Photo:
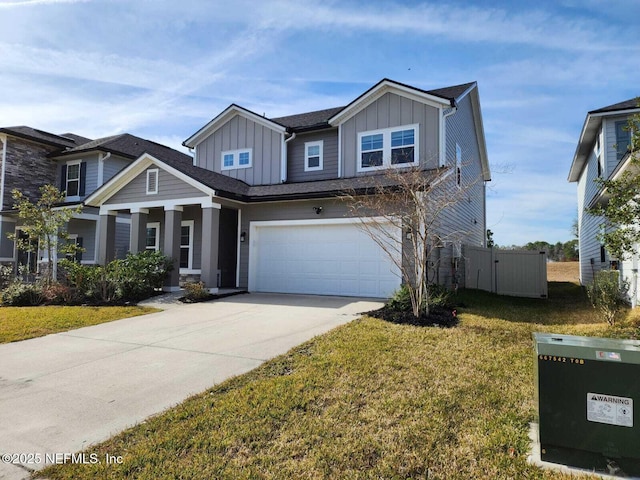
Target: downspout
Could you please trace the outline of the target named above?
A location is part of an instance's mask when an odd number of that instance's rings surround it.
[[[442,125],[440,131],[440,167],[444,167],[446,164],[446,119],[457,112],[457,106],[454,99],[451,102],[451,109],[444,114],[445,110],[440,110],[443,112],[442,119]]]
[[[191,147],[187,147],[188,151],[193,157],[193,166],[197,166],[196,154],[193,148]]]
[[[0,136],[0,140],[3,144],[2,151],[2,164],[0,176],[0,211],[2,211],[4,207],[5,178],[6,166],[7,137],[6,135]]]
[[[283,132],[283,138],[281,160],[281,183],[285,183],[287,180],[287,150],[287,144],[291,141],[296,138],[296,134],[294,131],[289,138],[285,140],[286,132]]]
[[[341,122],[338,126],[338,178],[342,178],[342,124]]]
[[[111,156],[111,152],[109,152],[103,157],[102,155],[99,159],[98,171],[97,186],[98,187],[102,186],[104,182],[104,162],[110,158]]]

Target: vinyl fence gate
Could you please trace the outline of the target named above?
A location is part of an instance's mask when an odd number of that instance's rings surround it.
[[[548,293],[547,284],[547,256],[545,251],[511,250],[502,250],[482,247],[464,246],[463,251],[465,274],[465,288],[475,288],[503,295],[537,298],[547,298]]]

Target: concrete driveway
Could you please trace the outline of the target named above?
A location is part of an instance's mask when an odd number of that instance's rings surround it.
[[[357,317],[359,313],[381,307],[381,303],[369,300],[334,297],[264,294],[246,294],[200,304],[173,306],[159,313],[112,322],[16,343],[0,345],[0,454],[4,454],[0,463],[0,479],[25,479],[31,469],[41,469],[49,454],[73,453],[102,440],[232,376],[241,374],[309,339]],[[26,454],[31,456],[11,460],[24,460],[20,466],[5,462],[5,454]]]

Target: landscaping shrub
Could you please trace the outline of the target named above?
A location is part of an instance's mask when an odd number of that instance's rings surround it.
[[[6,288],[12,281],[15,278],[13,265],[0,265],[0,289]]]
[[[203,282],[189,282],[184,285],[185,294],[184,297],[184,301],[190,303],[197,302],[210,299],[212,296],[208,290]]]
[[[171,260],[159,252],[147,250],[143,252],[135,254],[128,254],[125,259],[112,261],[108,266],[110,274],[117,284],[118,296],[125,301],[132,301],[136,302],[152,296],[156,288],[161,288],[166,277],[173,267]]]
[[[598,310],[605,321],[610,325],[614,325],[616,317],[621,309],[627,304],[626,295],[629,288],[628,282],[620,280],[619,272],[615,270],[602,270],[595,273],[593,283],[587,287],[587,293],[593,307]]]
[[[44,299],[42,288],[40,284],[36,283],[24,283],[18,279],[16,279],[9,284],[8,287],[3,290],[1,296],[2,304],[9,306],[33,306],[40,305]]]
[[[42,291],[43,303],[50,305],[71,305],[79,302],[79,298],[76,294],[75,290],[69,286],[59,283],[55,283],[43,286]]]
[[[85,302],[94,303],[100,303],[137,302],[153,295],[155,289],[161,287],[166,276],[172,268],[172,262],[160,252],[146,251],[135,254],[128,254],[126,258],[115,260],[104,266],[83,265],[67,260],[61,261],[65,277],[70,287],[75,289]]]
[[[445,286],[437,284],[429,284],[427,287],[430,307],[449,307],[451,302],[451,293]],[[412,312],[412,307],[409,289],[404,283],[400,288],[396,290],[387,304],[388,307],[394,310],[404,312]]]

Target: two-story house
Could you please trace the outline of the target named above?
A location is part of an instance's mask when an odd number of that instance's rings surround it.
[[[157,249],[176,260],[176,267],[166,286],[168,290],[178,289],[180,273],[197,274],[213,292],[219,287],[239,287],[255,291],[385,297],[401,284],[400,273],[381,248],[359,228],[343,198],[346,191],[363,190],[374,185],[385,169],[416,167],[434,171],[448,165],[452,182],[476,182],[463,203],[448,212],[447,228],[465,233],[464,242],[483,246],[485,237],[485,183],[490,177],[477,84],[472,83],[428,91],[384,79],[345,106],[278,118],[267,118],[233,103],[185,141],[184,145],[194,150],[194,158],[188,162],[177,151],[146,152],[85,200],[85,205],[99,209],[101,239],[98,255],[99,264],[112,258],[117,214],[131,214],[130,250]],[[454,275],[450,267],[442,276]],[[399,242],[405,232],[397,231]]]
[[[40,197],[39,187],[45,184],[57,184],[57,163],[50,157],[67,149],[76,147],[91,140],[71,133],[58,135],[25,126],[0,128],[0,263],[28,265],[31,271],[35,271],[38,255],[17,251],[7,234],[16,233],[20,235],[19,220],[13,211],[12,189],[19,189],[30,201],[35,201]]]
[[[0,262],[21,265],[28,265],[31,271],[35,271],[37,263],[46,261],[45,252],[31,253],[18,251],[6,234],[16,232],[20,235],[20,220],[13,209],[12,190],[17,188],[32,201],[37,201],[40,195],[39,188],[45,184],[53,184],[66,194],[64,206],[81,205],[86,197],[145,152],[160,153],[170,150],[177,155],[183,155],[169,148],[129,134],[121,134],[94,140],[68,133],[60,136],[25,126],[0,128],[1,155],[0,180]],[[66,227],[71,239],[83,247],[83,252],[78,255],[80,261],[85,264],[96,264],[100,241],[100,218],[98,209],[84,206],[82,212],[71,219]],[[129,251],[130,231],[130,219],[128,214],[122,213],[116,217],[114,244],[110,245],[112,257],[122,257]],[[191,157],[183,154],[184,162],[191,162]]]
[[[631,288],[630,293],[634,306],[637,301],[637,279],[638,259],[636,255],[623,259],[611,258],[597,235],[606,228],[603,218],[589,214],[588,209],[600,201],[606,201],[605,194],[594,180],[598,178],[614,178],[626,168],[629,160],[628,148],[630,143],[630,136],[627,127],[629,118],[640,111],[636,98],[588,112],[580,136],[568,177],[569,182],[577,182],[580,282],[587,285],[592,282],[596,271],[613,267],[620,269],[623,277],[629,281]]]

